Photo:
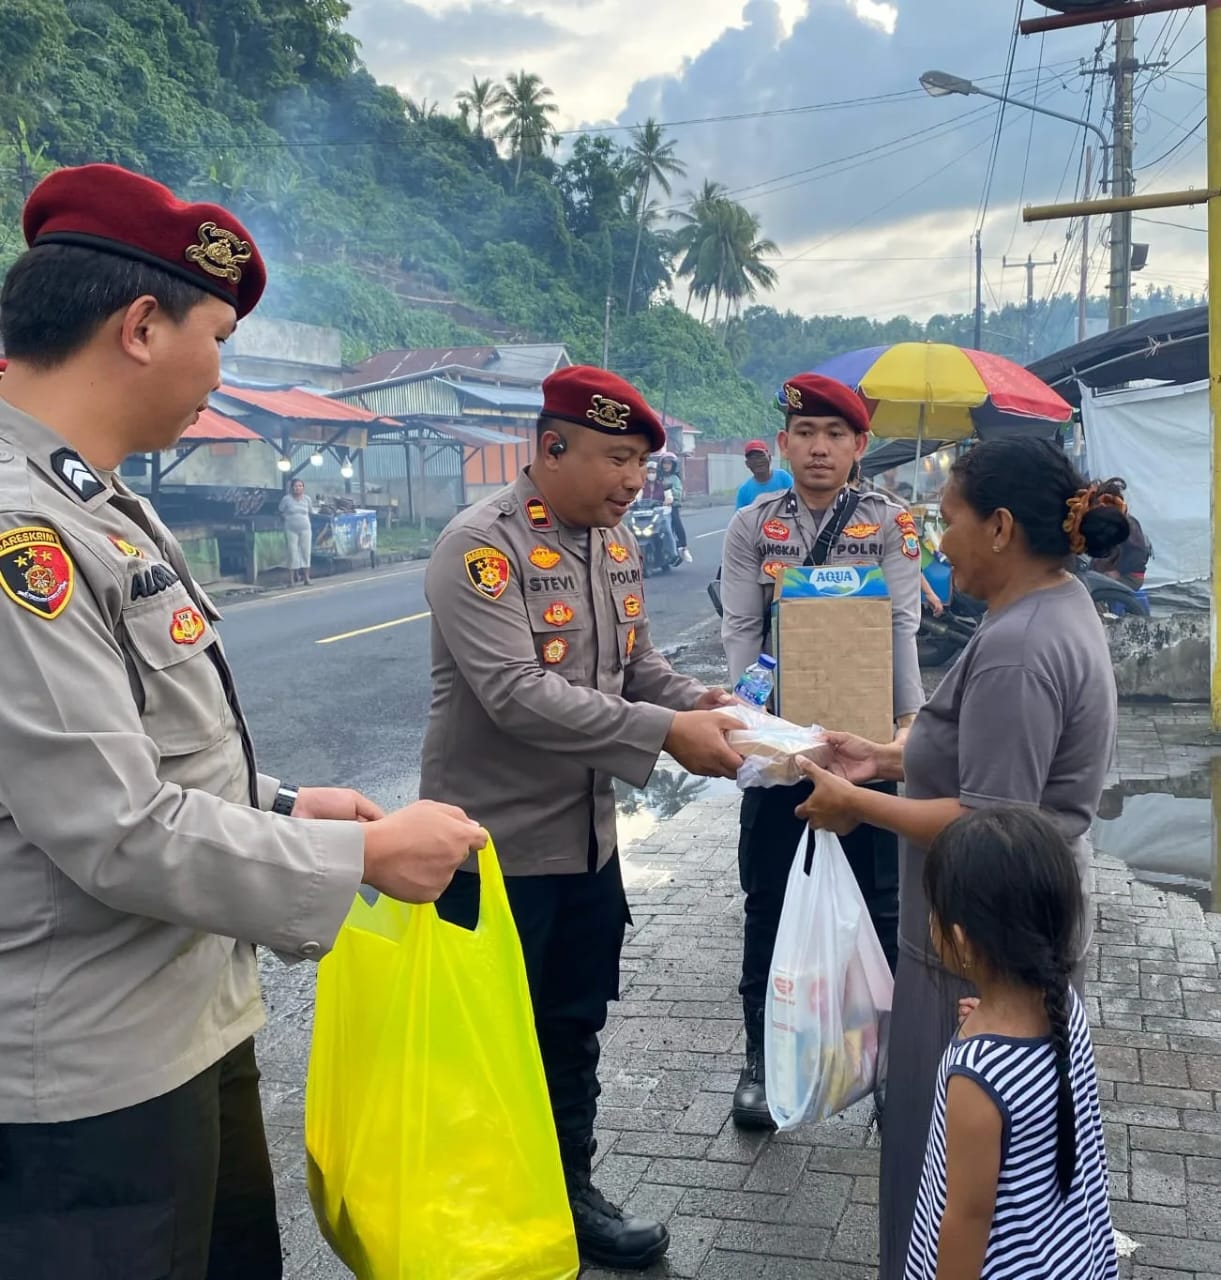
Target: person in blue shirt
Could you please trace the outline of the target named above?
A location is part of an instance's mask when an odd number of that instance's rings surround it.
[[[785,491],[793,486],[793,478],[785,469],[772,467],[770,450],[764,441],[756,439],[748,442],[744,449],[746,465],[752,477],[741,485],[737,493],[736,507],[740,509],[751,504],[762,494],[775,491]]]

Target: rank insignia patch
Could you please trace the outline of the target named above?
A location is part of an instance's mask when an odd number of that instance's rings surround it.
[[[59,448],[52,455],[50,461],[53,472],[67,488],[86,503],[105,491],[105,486],[88,465],[75,451],[67,448]]]
[[[556,637],[545,642],[542,648],[542,655],[544,663],[548,665],[557,665],[563,661],[569,650],[568,641],[560,637]]]
[[[773,519],[764,523],[762,531],[766,538],[773,541],[785,541],[789,540],[791,533],[789,526],[778,520]]]
[[[607,545],[607,552],[611,559],[620,564],[625,563],[628,559],[630,554],[627,548],[617,543],[612,542]]]
[[[642,611],[642,603],[641,598],[633,594],[625,597],[623,603],[624,613],[629,618],[636,618],[640,616]]]
[[[543,615],[544,620],[550,625],[556,627],[563,627],[573,620],[575,613],[566,603],[556,601],[550,605]]]
[[[548,510],[542,499],[532,498],[525,503],[525,511],[530,524],[533,528],[543,530],[550,529],[552,525]]]
[[[0,588],[13,602],[46,620],[57,618],[67,606],[73,593],[75,568],[57,534],[49,528],[36,526],[22,526],[0,533]]]
[[[528,557],[531,564],[542,570],[549,570],[561,561],[561,555],[553,549],[540,545],[534,547]]]
[[[510,564],[506,555],[498,549],[485,546],[466,553],[465,558],[466,573],[471,584],[481,595],[490,600],[498,600],[507,588],[510,580]]]
[[[206,634],[206,625],[202,616],[193,606],[175,611],[172,620],[170,630],[172,640],[177,644],[187,646],[196,644]]]

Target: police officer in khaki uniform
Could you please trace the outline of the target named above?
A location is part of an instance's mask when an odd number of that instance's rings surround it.
[[[899,734],[904,734],[924,701],[915,641],[920,617],[920,547],[911,513],[876,493],[858,493],[849,484],[867,444],[871,425],[860,397],[843,383],[809,373],[786,382],[778,398],[787,420],[778,442],[794,479],[790,490],[762,495],[732,518],[725,540],[721,580],[723,608],[722,636],[732,681],[766,649],[769,638],[768,615],[776,578],[786,565],[838,564],[881,564],[892,600],[894,710]],[[742,979],[740,984],[747,1035],[747,1058],[733,1102],[734,1122],[745,1128],[771,1128],[764,1083],[763,1032],[766,989],[789,870],[805,825],[793,812],[810,794],[809,782],[792,787],[749,789],[742,798],[739,864],[742,887],[746,896]],[[897,959],[898,854],[895,836],[864,825],[842,840],[892,969]],[[851,662],[851,641],[846,637],[843,649],[826,657],[829,662]]]
[[[433,617],[433,702],[423,750],[420,794],[465,807],[493,832],[523,947],[540,1043],[581,1252],[586,1261],[621,1268],[644,1269],[665,1252],[669,1235],[662,1224],[626,1218],[590,1184],[600,1033],[618,989],[620,950],[629,916],[617,853],[613,778],[644,786],[664,748],[692,773],[733,777],[741,762],[723,736],[741,724],[719,710],[729,696],[676,673],[651,643],[640,553],[621,520],[642,487],[649,453],[665,444],[661,423],[637,391],[625,381],[598,369],[572,366],[546,379],[535,460],[513,485],[455,517],[438,540],[426,573],[426,592]],[[477,917],[478,877],[460,873],[437,906],[446,919],[472,927]]]
[[[35,1280],[121,1276],[126,1280],[274,1280],[283,1274],[272,1181],[261,1117],[252,1037],[264,1020],[254,945],[261,942],[290,958],[316,958],[330,947],[361,881],[414,902],[435,899],[483,833],[459,811],[423,804],[389,817],[352,790],[292,787],[260,773],[215,625],[219,617],[166,526],[114,473],[126,455],[171,448],[219,382],[219,347],[261,295],[265,269],[248,234],[223,207],[183,204],[157,183],[108,165],[55,172],[30,197],[23,220],[30,249],[9,271],[0,296],[0,328],[9,361],[0,384],[0,1151],[0,1276]]]

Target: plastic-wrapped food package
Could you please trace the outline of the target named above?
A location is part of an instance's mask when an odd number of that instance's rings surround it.
[[[831,763],[832,752],[825,742],[823,729],[819,726],[802,727],[744,703],[739,702],[724,709],[743,723],[744,729],[727,734],[728,744],[743,757],[744,762],[736,778],[740,789],[793,785],[805,779],[797,761],[803,755],[825,768]]]

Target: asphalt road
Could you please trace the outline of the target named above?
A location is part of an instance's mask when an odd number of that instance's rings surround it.
[[[298,783],[357,786],[383,806],[396,806],[416,798],[422,739],[430,695],[429,625],[422,563],[409,563],[231,604],[220,627],[264,771]],[[713,617],[705,587],[719,563],[723,534],[733,509],[721,507],[683,513],[695,561],[645,585],[655,644],[677,644]]]

